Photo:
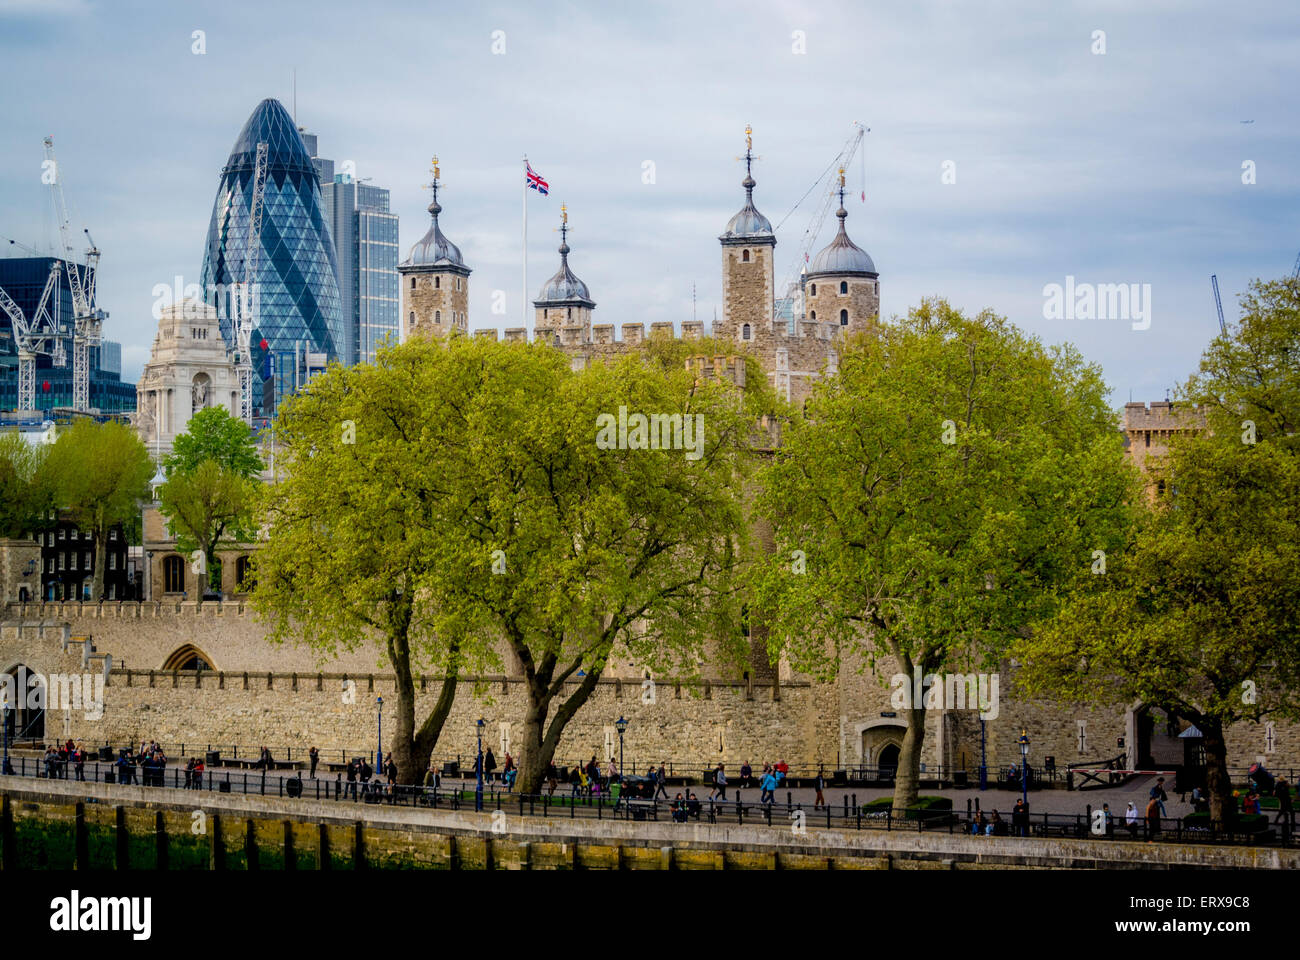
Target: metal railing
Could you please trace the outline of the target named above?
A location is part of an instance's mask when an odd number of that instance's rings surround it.
[[[995,821],[976,812],[931,807],[908,809],[899,817],[888,803],[859,803],[856,794],[845,794],[840,802],[814,806],[794,802],[791,790],[779,790],[748,801],[734,786],[732,799],[698,798],[689,791],[669,799],[626,797],[617,792],[617,783],[597,795],[585,788],[521,795],[485,782],[481,808],[520,816],[691,822],[718,824],[759,824],[799,833],[807,829],[876,830],[977,835],[993,840],[1021,836],[1074,838],[1101,842],[1117,840],[1242,844],[1291,847],[1294,843],[1294,824],[1272,810],[1251,829],[1237,821],[1227,827],[1198,818],[1165,817],[1128,824],[1120,814],[1107,818],[1092,809],[1076,814],[1042,813]],[[204,771],[198,775],[179,767],[149,767],[88,761],[80,772],[74,765],[15,756],[11,761],[13,776],[107,783],[123,782],[152,788],[272,796],[328,802],[385,805],[433,809],[474,810],[478,807],[474,780],[428,786],[389,784],[378,779],[345,781],[341,774],[333,778],[268,777],[265,772]],[[120,777],[128,769],[130,780]]]

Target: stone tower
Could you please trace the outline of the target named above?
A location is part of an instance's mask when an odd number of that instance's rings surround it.
[[[559,250],[561,261],[559,269],[544,285],[535,301],[535,337],[563,344],[584,343],[591,339],[592,312],[596,305],[591,299],[586,284],[572,273],[567,260],[570,249],[567,243],[567,207],[562,204],[562,241]]]
[[[162,308],[150,357],[137,384],[137,410],[134,421],[141,439],[151,452],[170,453],[174,437],[185,431],[192,416],[207,407],[221,407],[237,418],[240,410],[240,393],[237,373],[222,338],[216,307],[196,300],[185,301]]]
[[[838,231],[831,243],[814,257],[802,280],[804,291],[805,315],[807,320],[836,325],[842,333],[858,332],[878,320],[879,308],[878,274],[871,257],[848,238],[845,227],[847,212],[844,206],[844,172],[840,169],[840,206],[836,213],[839,223]]]
[[[438,162],[435,156],[432,164],[433,180],[430,186],[434,194],[428,209],[432,219],[430,228],[423,238],[413,246],[407,259],[398,266],[402,295],[401,336],[402,342],[415,335],[442,337],[453,331],[467,332],[468,278],[471,271],[464,263],[460,250],[441,233],[438,217],[442,209],[437,198],[441,178]]]
[[[776,240],[771,224],[754,206],[752,194],[755,182],[752,176],[752,128],[746,127],[746,176],[742,183],[747,195],[744,206],[730,221],[719,239],[722,247],[722,288],[723,312],[712,333],[715,337],[726,340],[751,341],[771,333],[774,303],[774,251]]]

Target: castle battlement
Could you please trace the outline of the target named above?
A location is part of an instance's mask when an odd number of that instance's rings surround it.
[[[1198,405],[1176,403],[1169,401],[1153,401],[1148,404],[1141,402],[1130,402],[1125,404],[1123,418],[1123,427],[1126,432],[1161,431],[1183,431],[1200,429],[1204,423],[1204,413]]]
[[[243,601],[189,601],[49,601],[7,602],[0,610],[3,614],[0,631],[16,630],[20,632],[70,620],[89,619],[189,619],[248,618],[254,613]]]

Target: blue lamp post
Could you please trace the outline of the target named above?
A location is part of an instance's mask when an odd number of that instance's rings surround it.
[[[382,728],[382,716],[383,700],[382,696],[377,696],[378,716],[378,732],[376,774],[383,772]]]
[[[624,753],[624,735],[629,723],[626,718],[621,715],[615,723],[619,737],[619,800],[621,803],[624,787],[624,771],[623,767]]]
[[[1022,733],[1017,742],[1019,745],[1022,757],[1022,768],[1021,772],[1022,788],[1022,802],[1027,806],[1027,760],[1030,742],[1026,730],[1022,729]]]
[[[483,758],[482,739],[485,722],[481,717],[476,723],[477,733],[476,785],[475,811],[483,811]]]

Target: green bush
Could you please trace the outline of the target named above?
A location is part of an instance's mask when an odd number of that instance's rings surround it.
[[[906,810],[906,819],[921,819],[926,821],[945,820],[952,815],[952,798],[932,796],[919,796],[912,808]],[[893,797],[882,797],[862,805],[862,814],[881,816],[893,806]]]

